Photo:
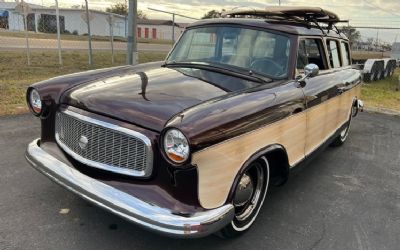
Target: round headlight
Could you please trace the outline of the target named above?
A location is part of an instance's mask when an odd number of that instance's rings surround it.
[[[30,92],[29,99],[30,105],[32,109],[32,111],[36,114],[40,114],[42,110],[42,104],[40,96],[37,90],[36,89],[32,89]]]
[[[182,163],[186,161],[189,157],[190,151],[188,141],[184,135],[183,133],[176,129],[170,129],[165,133],[164,138],[164,149],[165,153],[170,160],[175,163]]]

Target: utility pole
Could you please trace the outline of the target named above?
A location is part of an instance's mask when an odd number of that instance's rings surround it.
[[[132,65],[136,65],[138,60],[137,41],[137,0],[129,0],[128,24],[128,39],[127,48],[127,64]]]
[[[279,6],[281,6],[281,0],[279,0]]]

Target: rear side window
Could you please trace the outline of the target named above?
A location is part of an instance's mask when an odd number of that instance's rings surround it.
[[[347,66],[351,64],[350,58],[349,47],[348,43],[344,42],[341,42],[341,51],[343,66]]]
[[[337,68],[341,67],[340,56],[339,58],[338,42],[333,40],[328,40],[327,43],[329,58],[329,60],[331,68]]]
[[[297,67],[295,68],[302,70],[308,64],[313,63],[317,65],[320,69],[326,69],[324,62],[324,53],[322,44],[322,40],[318,39],[310,39],[306,38],[308,39],[301,39],[299,43],[298,55],[297,60]]]

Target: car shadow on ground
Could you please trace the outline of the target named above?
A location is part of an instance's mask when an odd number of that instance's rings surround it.
[[[270,188],[267,198],[263,207],[260,212],[259,216],[251,230],[240,237],[235,239],[222,239],[214,235],[198,239],[178,239],[168,238],[149,231],[145,230],[138,226],[93,205],[77,197],[73,198],[71,206],[75,208],[73,212],[78,219],[83,221],[78,223],[84,234],[94,229],[99,233],[95,238],[101,241],[101,246],[106,246],[106,248],[112,248],[117,246],[127,247],[137,244],[151,248],[164,248],[179,249],[196,247],[199,248],[231,248],[256,247],[247,245],[253,240],[260,242],[260,238],[265,239],[269,241],[258,247],[269,246],[276,249],[282,247],[282,243],[286,236],[294,238],[289,234],[297,234],[297,237],[301,235],[293,225],[295,220],[290,219],[294,216],[300,216],[296,211],[301,210],[295,206],[302,206],[295,201],[304,202],[304,194],[308,192],[308,188],[314,189],[303,183],[312,183],[318,169],[318,155],[315,162],[308,163],[295,173],[287,184],[281,187],[274,187]],[[321,155],[335,153],[336,149],[329,149]],[[319,227],[314,230],[319,232]],[[65,192],[61,188],[59,192]]]

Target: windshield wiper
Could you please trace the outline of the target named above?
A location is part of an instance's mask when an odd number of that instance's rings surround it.
[[[243,78],[247,80],[254,81],[262,83],[271,83],[273,80],[269,78],[256,74],[250,70],[248,71],[237,69],[233,67],[229,67],[229,65],[217,65],[213,63],[211,64],[207,62],[169,62],[164,64],[163,63],[162,67],[168,67],[175,68],[173,67],[187,68],[191,68],[202,69],[212,71],[219,73],[226,74],[236,77]]]

